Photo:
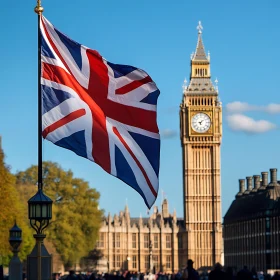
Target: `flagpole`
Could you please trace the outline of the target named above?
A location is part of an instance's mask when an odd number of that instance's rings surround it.
[[[38,192],[42,191],[43,187],[42,168],[42,105],[41,82],[41,45],[40,22],[40,18],[42,13],[44,9],[41,5],[41,0],[37,0],[37,4],[33,11],[38,14],[37,19],[37,34],[38,46],[37,44],[38,50],[38,86],[38,128],[38,182]],[[37,231],[37,234],[33,235],[36,240],[37,252],[37,280],[42,280],[42,253],[43,241],[45,237],[41,232]]]
[[[41,42],[40,25],[40,21],[41,13],[42,15],[44,9],[41,5],[41,0],[37,0],[37,4],[34,10],[38,15],[38,24],[37,22],[38,28],[38,79],[38,188],[40,191],[43,187],[42,168],[42,104],[41,83]]]

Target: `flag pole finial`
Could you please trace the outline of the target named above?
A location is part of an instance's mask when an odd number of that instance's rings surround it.
[[[39,16],[42,12],[43,14],[44,9],[41,5],[41,0],[37,0],[37,4],[35,8],[34,7],[35,14],[36,12]]]

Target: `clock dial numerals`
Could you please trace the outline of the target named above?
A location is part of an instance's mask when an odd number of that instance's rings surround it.
[[[199,133],[204,133],[208,131],[211,125],[211,120],[209,116],[207,114],[203,113],[197,113],[192,117],[191,124],[193,130]]]

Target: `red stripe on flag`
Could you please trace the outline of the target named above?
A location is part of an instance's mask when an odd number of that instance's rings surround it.
[[[45,129],[44,130],[42,133],[42,134],[45,139],[47,135],[52,132],[66,124],[69,123],[74,120],[77,119],[82,116],[86,114],[86,113],[85,109],[80,109],[78,110],[73,112],[64,117],[58,121],[52,124]]]
[[[96,163],[100,165],[103,169],[109,173],[111,173],[111,163],[109,143],[109,139],[107,130],[106,125],[106,116],[108,116],[104,110],[103,105],[107,100],[109,80],[108,74],[108,70],[106,66],[103,62],[102,58],[97,51],[87,50],[87,54],[89,62],[90,68],[90,75],[88,89],[88,96],[98,104],[100,110],[103,114],[98,116],[98,122],[95,121],[95,117],[93,117],[93,123],[92,136],[93,148],[92,155]]]
[[[113,127],[113,131],[125,147],[134,160],[141,171],[152,193],[156,198],[157,194],[150,181],[147,174],[144,169],[143,167],[128,145],[120,134],[116,127]]]
[[[147,83],[152,82],[152,80],[150,76],[148,76],[140,80],[134,81],[116,90],[116,94],[125,94],[143,85]]]
[[[43,63],[43,72],[42,77],[46,79],[71,88],[78,94],[83,101],[87,103],[91,110],[96,122],[106,116],[117,121],[131,126],[140,128],[151,132],[158,133],[158,129],[156,119],[156,112],[117,103],[107,98],[107,94],[105,90],[95,91],[101,88],[96,85],[103,82],[98,78],[98,73],[95,73],[95,84],[91,82],[89,84],[89,89],[87,90],[78,83],[75,78],[68,73],[61,67],[45,63]],[[106,124],[101,120],[102,127]],[[94,69],[91,72],[92,78]],[[90,60],[92,55],[88,55]],[[97,89],[93,88],[97,86]]]
[[[109,173],[111,172],[111,167],[109,153],[109,145],[108,134],[106,128],[106,119],[104,113],[100,107],[95,101],[85,88],[80,85],[73,76],[72,76],[60,67],[44,63],[43,66],[43,73],[42,77],[48,80],[67,86],[75,91],[79,96],[89,107],[92,113],[93,124],[92,137],[93,146],[92,151],[92,155],[96,163],[100,165],[103,169]],[[104,151],[108,151],[108,155],[106,156]]]
[[[106,116],[119,122],[130,126],[135,127],[149,131],[155,133],[159,132],[157,125],[156,118],[157,118],[156,111],[151,111],[140,108],[130,106],[118,103],[108,99],[102,105],[102,109],[106,115]]]

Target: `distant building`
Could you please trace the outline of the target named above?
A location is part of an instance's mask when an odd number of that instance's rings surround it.
[[[112,218],[110,215],[105,219],[99,233],[99,240],[96,247],[101,250],[103,254],[107,259],[109,271],[123,269],[145,272],[152,271],[163,271],[168,272],[177,271],[185,265],[185,262],[180,264],[178,256],[183,253],[183,233],[185,232],[183,219],[177,219],[175,211],[172,216],[168,210],[168,203],[165,198],[162,205],[162,210],[160,213],[157,207],[154,207],[154,213],[148,218],[131,218],[129,212],[128,206],[126,206],[124,211]]]
[[[99,240],[97,246],[102,252],[108,263],[108,271],[123,269],[144,272],[151,271],[176,272],[186,266],[187,259],[192,259],[197,270],[211,269],[215,262],[222,262],[223,251],[221,213],[220,157],[222,133],[222,108],[218,93],[217,80],[214,86],[211,80],[210,61],[210,52],[206,55],[202,39],[202,27],[200,22],[198,26],[198,39],[195,53],[191,55],[190,63],[191,69],[190,82],[184,81],[182,102],[180,106],[180,122],[183,168],[182,172],[183,178],[183,190],[182,201],[184,208],[184,218],[177,219],[175,211],[171,216],[168,210],[168,203],[165,199],[160,212],[155,206],[154,213],[148,218],[131,218],[127,207],[118,215],[106,217],[100,230]]]
[[[280,269],[280,181],[277,181],[277,169],[270,169],[270,183],[268,183],[268,172],[262,172],[262,177],[255,175],[252,177],[246,177],[247,185],[247,189],[245,189],[245,179],[239,179],[239,191],[224,217],[224,246],[225,266],[230,266],[234,267],[238,270],[246,265],[251,269],[254,265],[258,271],[267,271]]]

